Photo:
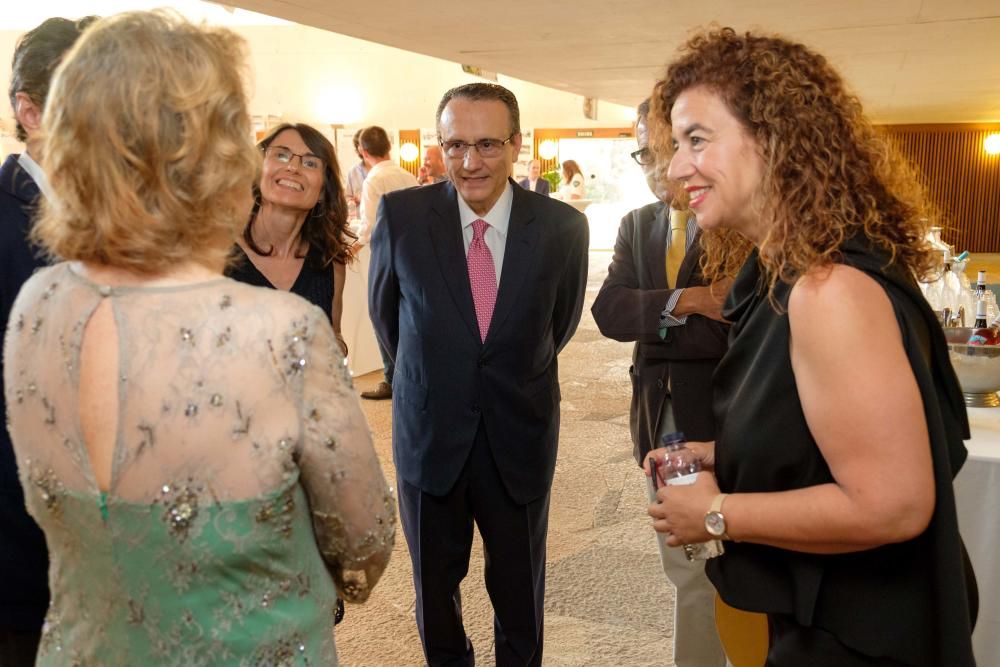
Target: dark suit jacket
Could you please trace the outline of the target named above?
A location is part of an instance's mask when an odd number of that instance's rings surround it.
[[[548,196],[550,193],[550,184],[547,179],[540,177],[536,182],[535,192]],[[529,189],[530,179],[526,177],[526,178],[520,180],[518,183],[523,189]]]
[[[48,558],[43,533],[27,513],[9,435],[4,425],[0,430],[0,583],[0,626],[39,630],[48,604],[47,572]],[[36,269],[44,264],[37,249],[29,245],[27,237],[39,190],[32,178],[18,164],[18,154],[8,156],[0,168],[0,327],[5,331],[13,303],[20,288]],[[4,396],[0,391],[0,414],[7,414]],[[2,358],[0,360],[0,379],[3,372]]]
[[[394,363],[393,390],[393,460],[402,479],[435,496],[447,493],[459,476],[482,422],[506,490],[517,503],[527,503],[547,493],[553,476],[558,438],[560,395],[556,356],[571,338],[579,322],[586,286],[589,234],[586,218],[568,205],[515,187],[496,305],[485,343],[481,341],[471,292],[455,187],[449,182],[385,194],[381,202],[371,245],[369,308],[376,333]]]
[[[667,289],[665,270],[666,239],[669,230],[668,209],[664,203],[655,203],[632,211],[622,219],[608,275],[592,307],[592,313],[603,335],[619,341],[636,341],[630,373],[633,388],[630,421],[635,456],[640,465],[647,452],[658,445],[656,437],[668,391],[668,379],[672,390],[671,403],[677,427],[691,440],[713,440],[715,435],[711,378],[716,365],[727,349],[728,325],[700,315],[689,315],[684,325],[668,328],[666,338],[661,340],[658,333],[660,316],[673,290]],[[698,269],[700,249],[696,236],[679,270],[678,287],[705,285]]]

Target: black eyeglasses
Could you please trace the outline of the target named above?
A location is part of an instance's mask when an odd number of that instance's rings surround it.
[[[655,157],[652,152],[648,147],[644,147],[630,153],[630,157],[640,166],[647,166],[652,165],[655,161]]]
[[[309,170],[322,170],[325,164],[324,160],[316,155],[308,154],[303,155],[294,153],[286,147],[278,146],[270,146],[265,149],[265,156],[278,161],[283,164],[290,164],[294,157],[298,157],[302,168]]]
[[[504,146],[508,144],[516,133],[512,133],[506,140],[494,139],[484,139],[471,143],[456,140],[452,141],[438,141],[446,155],[451,158],[464,158],[470,149],[474,147],[481,158],[487,158],[498,157],[501,153]]]

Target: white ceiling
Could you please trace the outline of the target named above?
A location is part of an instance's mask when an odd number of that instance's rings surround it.
[[[692,30],[710,23],[779,33],[804,42],[827,56],[840,70],[878,123],[1000,122],[1000,0],[698,0],[680,3],[673,0],[471,0],[461,1],[364,0],[227,0],[231,5],[358,38],[493,71],[581,95],[634,106],[646,96],[678,46]]]

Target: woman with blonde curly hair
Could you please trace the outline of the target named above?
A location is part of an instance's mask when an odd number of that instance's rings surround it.
[[[17,297],[6,336],[4,374],[10,432],[29,511],[43,529],[49,549],[51,599],[37,659],[38,665],[218,665],[337,664],[332,626],[338,588],[348,600],[364,601],[388,562],[394,534],[394,508],[359,405],[325,314],[299,297],[225,279],[222,267],[247,219],[259,156],[253,145],[241,67],[246,55],[243,40],[227,30],[195,26],[173,14],[135,12],[100,20],[88,29],[55,74],[44,118],[46,168],[52,190],[34,234],[61,263],[35,273]]]
[[[821,55],[786,39],[722,30],[694,36],[655,88],[653,118],[659,119],[659,150],[672,151],[668,176],[683,183],[706,238],[705,273],[720,276],[734,244],[750,242],[755,248],[736,278],[723,315],[733,323],[730,348],[714,375],[717,440],[688,446],[714,474],[701,474],[692,486],[663,488],[649,512],[672,546],[723,539],[726,553],[707,563],[707,572],[724,600],[737,608],[767,613],[773,635],[767,665],[972,665],[971,634],[976,586],[958,532],[952,481],[966,457],[967,417],[941,329],[914,281],[933,268],[932,254],[922,239],[920,192],[911,174],[878,137],[844,82]]]

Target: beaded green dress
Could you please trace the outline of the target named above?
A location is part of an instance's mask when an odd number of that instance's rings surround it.
[[[5,342],[5,379],[9,424],[29,510],[45,532],[51,558],[49,580],[52,596],[38,659],[38,665],[254,665],[329,665],[337,663],[333,630],[337,588],[347,601],[365,601],[387,563],[394,538],[395,506],[371,444],[370,434],[327,319],[319,309],[292,295],[223,279],[179,287],[111,288],[90,283],[64,263],[38,272],[23,288],[12,312]],[[87,321],[104,299],[111,299],[119,339],[118,430],[110,487],[102,493],[94,480],[78,417],[79,355]]]

